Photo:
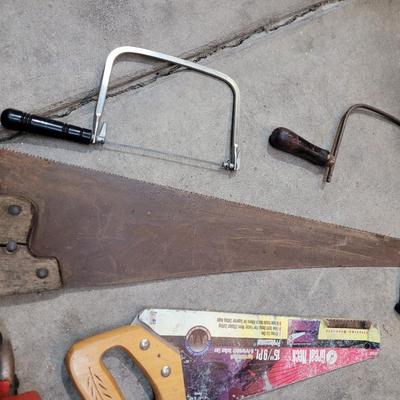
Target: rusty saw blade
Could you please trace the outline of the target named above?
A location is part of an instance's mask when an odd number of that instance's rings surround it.
[[[35,204],[36,216],[29,240],[29,246],[34,255],[44,257],[55,257],[60,264],[63,282],[66,287],[90,287],[228,272],[309,267],[398,267],[400,263],[400,240],[392,238],[270,211],[156,185],[53,162],[2,149],[0,153],[0,194],[22,196]]]

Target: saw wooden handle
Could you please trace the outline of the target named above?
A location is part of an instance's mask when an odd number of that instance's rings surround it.
[[[151,384],[156,400],[186,400],[182,366],[179,351],[155,334],[148,330],[140,324],[129,325],[85,339],[73,345],[66,356],[66,366],[72,380],[83,399],[87,400],[104,399],[122,400],[125,398],[111,374],[104,364],[102,358],[105,352],[113,348],[121,348],[126,351],[143,372]]]
[[[306,160],[316,165],[323,166],[330,166],[332,159],[330,152],[313,144],[287,128],[279,127],[273,131],[269,139],[269,143],[275,148]]]
[[[1,115],[1,124],[6,128],[11,130],[22,131],[30,133],[44,135],[69,140],[86,144],[90,144],[92,141],[92,132],[91,130],[64,123],[59,121],[26,113],[12,109],[5,109]]]

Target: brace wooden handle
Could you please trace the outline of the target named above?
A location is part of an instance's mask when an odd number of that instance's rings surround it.
[[[316,165],[323,166],[329,166],[332,162],[332,158],[330,152],[311,143],[297,134],[290,130],[282,127],[279,127],[273,131],[269,139],[269,143],[275,148],[306,160]]]
[[[91,130],[63,123],[59,121],[30,114],[20,111],[12,109],[5,109],[1,115],[1,123],[5,128],[18,131],[22,131],[30,133],[44,135],[73,141],[88,144],[90,144],[92,139],[92,132]]]
[[[155,334],[146,329],[140,323],[130,326],[126,326],[85,339],[73,345],[66,356],[66,366],[72,380],[83,399],[87,400],[104,399],[123,400],[124,396],[109,371],[103,363],[102,358],[105,352],[113,348],[121,348],[126,351],[143,372],[152,386],[156,400],[186,400],[182,366],[179,351]],[[170,367],[170,374],[164,378],[161,370],[165,367]],[[147,341],[149,347],[140,345],[143,340]]]

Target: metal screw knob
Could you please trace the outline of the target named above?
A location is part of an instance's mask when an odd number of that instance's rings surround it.
[[[8,208],[8,213],[13,216],[18,216],[21,212],[22,208],[18,205],[10,205]]]
[[[36,271],[36,276],[40,279],[45,279],[47,278],[49,274],[49,270],[46,268],[38,268]]]
[[[8,242],[6,246],[6,251],[10,253],[14,253],[17,249],[18,245],[16,241],[12,240],[8,241]]]
[[[168,377],[171,373],[171,368],[168,366],[164,366],[161,370],[161,375],[164,377]]]
[[[146,350],[150,347],[150,343],[148,339],[145,338],[140,341],[140,345],[139,345],[141,350],[145,351]]]

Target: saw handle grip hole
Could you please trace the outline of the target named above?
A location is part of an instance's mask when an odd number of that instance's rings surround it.
[[[105,363],[104,364],[115,380],[116,383],[127,400],[131,399],[138,400],[151,400],[155,399],[154,393],[152,388],[146,377],[139,367],[135,363],[126,351],[121,348],[113,348],[105,352],[101,360]]]
[[[94,399],[93,394],[97,393],[97,398],[107,398],[117,400],[126,399],[119,385],[123,386],[128,393],[137,392],[138,383],[142,385],[142,395],[147,395],[153,391],[155,400],[186,400],[182,365],[179,351],[154,333],[147,329],[141,324],[135,324],[119,328],[82,340],[74,344],[70,349],[65,360],[67,369],[74,384],[83,399]],[[135,371],[139,378],[135,380],[123,378],[122,382],[116,382],[110,370],[119,369],[119,376],[123,370],[123,376],[127,375],[126,371]],[[140,369],[141,374],[133,367],[132,362]],[[151,389],[145,383],[150,383]],[[129,363],[127,356],[131,359]],[[123,357],[121,362],[121,352]]]

